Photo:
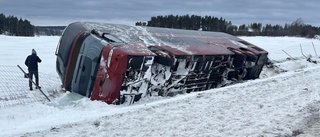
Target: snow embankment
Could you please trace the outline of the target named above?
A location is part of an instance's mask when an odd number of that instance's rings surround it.
[[[52,117],[51,120],[61,122],[43,123],[41,127],[33,127],[32,123],[28,127],[34,131],[28,133],[17,130],[14,134],[2,131],[1,135],[44,136],[145,136],[289,136],[300,132],[315,121],[312,121],[319,117],[320,99],[319,93],[320,67],[316,65],[312,65],[308,67],[303,65],[305,61],[293,61],[292,64],[299,64],[303,67],[293,70],[286,70],[287,72],[267,78],[248,81],[241,83],[221,88],[214,89],[202,92],[187,94],[169,98],[165,98],[157,101],[143,100],[131,106],[107,106],[97,105],[93,102],[81,100],[74,104],[57,111],[45,113],[37,117],[37,119],[54,113],[65,113],[71,119],[80,118],[77,120],[70,120],[60,121],[61,117]],[[91,115],[86,112],[92,108],[92,116],[80,116],[81,115]],[[70,110],[78,110],[73,113],[64,112]],[[36,119],[29,119],[28,123]]]

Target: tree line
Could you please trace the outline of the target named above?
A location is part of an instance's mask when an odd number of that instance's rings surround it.
[[[40,36],[38,35],[53,36],[58,36],[62,35],[63,31],[66,27],[67,26],[36,26],[35,29],[35,35]]]
[[[305,24],[302,18],[299,18],[288,25],[287,22],[284,26],[280,25],[272,25],[270,24],[262,25],[262,23],[252,23],[248,25],[244,24],[239,26],[233,25],[231,21],[227,21],[221,17],[220,18],[212,16],[204,16],[204,17],[196,15],[186,15],[179,16],[177,15],[170,15],[151,17],[150,21],[144,22],[136,22],[135,25],[138,26],[145,26],[158,27],[169,28],[184,29],[193,30],[212,31],[223,32],[228,33],[232,35],[240,36],[296,36],[312,38],[316,35],[320,35],[320,27],[316,27],[311,25]]]
[[[2,13],[0,13],[0,34],[3,34],[13,36],[34,36],[34,27],[35,26],[31,25],[30,21],[29,21],[25,19],[23,20],[22,18],[18,19],[17,17],[10,15],[11,16],[6,16]]]
[[[262,23],[252,23],[247,25],[243,24],[239,26],[233,25],[231,21],[227,21],[221,17],[208,16],[188,15],[189,14],[180,16],[170,14],[172,15],[159,16],[151,17],[150,21],[144,22],[136,22],[135,26],[145,26],[158,27],[169,28],[184,29],[193,30],[212,31],[223,32],[238,36],[298,36],[312,38],[316,35],[320,35],[320,27],[316,27],[308,24],[305,24],[302,18],[298,18],[298,19],[289,24],[281,25],[274,25],[268,24],[262,25]],[[62,32],[65,26],[58,26],[36,27],[31,24],[30,21],[10,15],[11,16],[6,16],[2,13],[0,13],[0,34],[15,36],[25,36],[44,35],[61,35]]]

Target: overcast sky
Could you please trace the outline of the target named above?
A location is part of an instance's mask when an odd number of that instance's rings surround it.
[[[319,11],[320,0],[0,0],[0,12],[7,16],[12,15],[20,18],[29,20],[32,24],[37,26],[52,25],[67,25],[72,22],[77,21],[91,21],[113,23],[127,24],[134,25],[135,22],[144,21],[148,21],[152,16],[165,15],[187,15],[185,14],[193,15],[222,17],[223,18],[235,25],[249,24],[254,22],[259,23],[277,25],[275,24],[283,25],[286,23],[291,23],[298,18],[302,18],[305,24],[310,24],[316,26],[320,26],[320,16]]]

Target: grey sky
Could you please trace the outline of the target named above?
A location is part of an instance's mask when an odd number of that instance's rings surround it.
[[[4,13],[6,15],[13,15],[17,17],[29,20],[34,25],[67,25],[72,22],[77,21],[92,21],[112,23],[129,24],[134,25],[135,22],[142,21],[148,21],[152,16],[165,15],[187,15],[185,14],[193,15],[222,17],[228,21],[231,21],[233,25],[249,24],[254,22],[259,23],[277,25],[275,24],[283,25],[286,23],[290,23],[299,18],[302,18],[306,24],[310,24],[316,26],[320,26],[320,17],[319,10],[320,0],[233,0],[0,0],[0,13]]]

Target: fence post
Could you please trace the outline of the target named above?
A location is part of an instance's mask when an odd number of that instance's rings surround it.
[[[294,58],[286,52],[287,51],[281,50],[286,54],[290,57],[290,58],[294,60]]]
[[[304,55],[301,44],[300,45],[301,53],[305,58],[309,58],[308,57]]]
[[[315,47],[313,41],[312,43],[313,47],[316,57],[318,57]]]

